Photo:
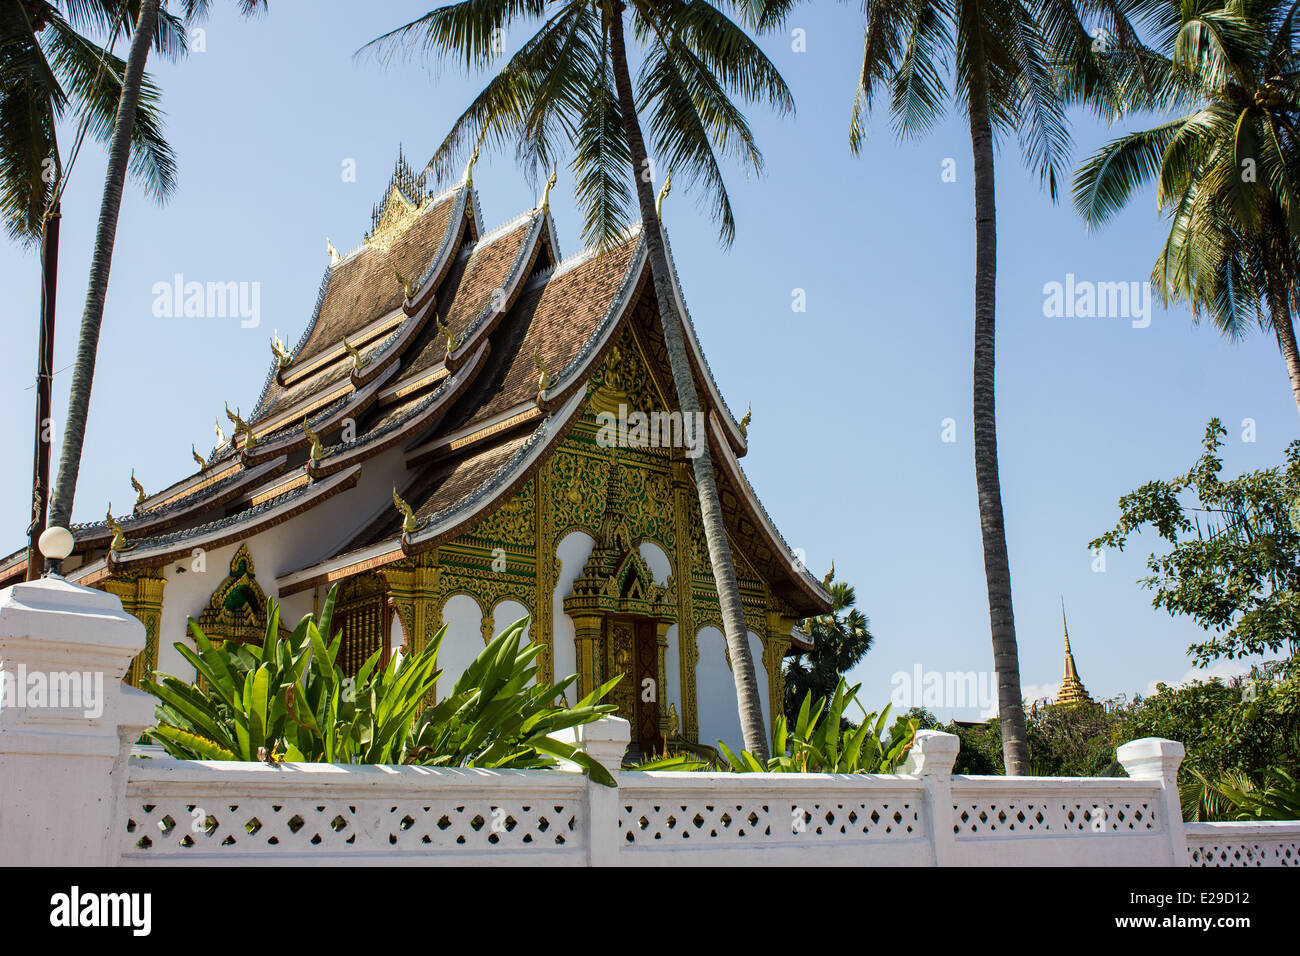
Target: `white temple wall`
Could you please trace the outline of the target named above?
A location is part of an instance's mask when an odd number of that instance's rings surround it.
[[[552,599],[553,642],[553,668],[557,679],[577,672],[576,647],[576,632],[572,619],[564,613],[563,599],[570,593],[573,583],[580,574],[596,542],[591,536],[581,531],[575,531],[565,536],[555,550],[561,566]],[[570,704],[577,703],[576,686],[571,686],[565,694]]]
[[[697,671],[697,696],[700,744],[712,746],[720,739],[737,754],[743,744],[734,678],[725,656],[725,636],[716,626],[706,626],[698,632],[697,639],[700,655]],[[749,631],[748,636],[766,733],[770,734],[771,722],[767,688],[767,674],[762,661],[762,641],[755,633]]]
[[[443,672],[438,683],[439,698],[446,697],[455,683],[484,647],[481,631],[482,613],[476,600],[467,594],[459,593],[451,596],[443,605],[442,618],[447,628],[439,654],[439,669]]]

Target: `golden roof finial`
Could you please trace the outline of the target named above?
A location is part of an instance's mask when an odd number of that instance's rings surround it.
[[[134,474],[134,469],[132,469],[130,479],[131,485],[137,494],[136,503],[138,505],[144,502],[147,496],[145,490],[141,484],[136,478]]]
[[[740,432],[747,438],[748,433],[747,431],[752,419],[752,403],[750,403],[746,413],[740,420],[738,424]]]
[[[475,147],[465,169],[464,178],[464,185],[467,187],[473,187],[473,170],[478,160],[480,151],[479,148],[480,141],[476,143]]]
[[[278,329],[274,331],[271,343],[271,348],[281,370],[288,367],[292,360],[292,356],[287,348],[278,335]]]
[[[556,185],[558,167],[554,165],[552,171],[547,181],[538,207],[538,211],[545,212],[549,209],[549,196],[552,189]]]
[[[414,533],[424,528],[428,524],[430,519],[419,520],[408,503],[399,496],[394,485],[393,490],[393,499],[395,507],[403,517],[402,530],[404,534]]]
[[[394,268],[394,274],[397,280],[402,287],[405,298],[408,301],[412,300],[415,290],[411,282],[407,279],[398,271]]]
[[[664,200],[669,194],[671,190],[671,170],[669,170],[664,183],[657,196],[655,208],[657,218],[662,219],[662,205]]]
[[[352,358],[354,363],[354,370],[359,371],[369,363],[369,357],[362,357],[359,351],[348,342],[346,334],[344,335],[342,343],[345,349]]]
[[[214,427],[217,439],[218,447],[227,443],[227,438],[219,422],[219,418],[214,421]]]
[[[311,446],[309,454],[310,460],[316,462],[323,460],[328,454],[323,445],[318,434],[310,427],[308,418],[305,414],[303,423],[304,435],[311,441]]]
[[[835,574],[834,562],[832,561],[829,570],[823,579],[822,584],[823,588],[829,588],[834,578]]]
[[[329,256],[331,266],[335,265],[340,261],[341,257],[337,250],[333,245],[328,236],[326,238],[327,248],[327,252]]]
[[[115,552],[122,552],[130,550],[137,545],[131,544],[127,544],[127,540],[123,528],[113,517],[111,511],[111,503],[109,503],[106,518],[106,523],[113,533],[113,537],[110,546],[110,551]]]
[[[225,405],[225,411],[229,420],[235,428],[235,434],[245,430],[247,425],[241,417],[238,408],[234,413],[230,410],[227,402]]]
[[[206,470],[207,466],[207,461],[197,451],[196,447],[192,442],[192,456],[199,466],[200,471]]]
[[[543,363],[541,362],[539,351],[535,346],[533,360],[535,368],[540,372],[538,382],[539,391],[543,391],[551,387],[555,384],[555,380],[550,374]]]
[[[442,317],[435,313],[435,321],[437,329],[439,333],[445,335],[447,355],[453,353],[459,344],[457,338],[452,332],[448,324],[443,321]]]

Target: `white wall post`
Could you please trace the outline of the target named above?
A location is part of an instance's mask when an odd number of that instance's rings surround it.
[[[1162,792],[1162,806],[1165,818],[1165,830],[1169,837],[1170,851],[1169,866],[1190,866],[1190,861],[1177,780],[1178,770],[1185,754],[1185,747],[1179,742],[1161,738],[1148,737],[1129,742],[1117,748],[1117,759],[1132,779],[1159,781]]]
[[[130,746],[153,721],[154,698],[120,682],[132,660],[146,644],[142,622],[124,612],[118,597],[51,577],[0,590],[0,862],[9,865],[112,866],[120,861],[127,762]]]
[[[952,770],[960,748],[960,738],[955,735],[933,730],[921,730],[917,732],[901,773],[919,777],[925,785],[925,814],[928,822],[930,843],[933,848],[935,866],[950,866],[956,864],[956,842],[953,827],[953,808],[951,788]]]
[[[611,788],[587,779],[587,841],[589,866],[618,866],[621,846],[618,821],[620,793],[618,788]],[[556,738],[575,745],[607,769],[617,783],[620,779],[620,766],[630,741],[630,723],[622,718],[604,717],[592,722],[556,733]]]

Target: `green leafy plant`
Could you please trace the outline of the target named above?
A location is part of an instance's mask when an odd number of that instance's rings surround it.
[[[815,702],[811,691],[806,695],[791,732],[784,715],[775,717],[772,738],[772,756],[764,763],[746,750],[737,755],[718,740],[718,748],[732,772],[833,773],[895,773],[901,764],[912,743],[919,721],[909,717],[898,720],[886,735],[885,728],[890,712],[889,704],[880,712],[867,713],[857,700],[860,683],[849,687],[842,677],[828,703],[824,697]],[[847,723],[843,715],[850,704],[856,704],[865,714],[862,723],[856,726]]]
[[[506,628],[469,665],[444,700],[431,702],[438,678],[437,657],[446,631],[445,624],[421,652],[395,656],[381,669],[379,651],[367,659],[353,679],[345,676],[337,661],[342,635],[327,644],[324,635],[330,633],[336,590],[331,588],[318,622],[307,614],[288,637],[280,634],[278,606],[270,601],[264,645],[213,644],[193,620],[189,621],[197,650],[178,642],[174,646],[204,680],[200,686],[166,674],[143,686],[158,699],[157,726],[147,733],[174,757],[188,759],[389,764],[526,769],[552,767],[560,760],[571,761],[604,785],[615,785],[607,770],[579,749],[552,736],[559,731],[593,721],[616,709],[600,702],[617,681],[616,677],[570,708],[562,698],[576,674],[549,685],[535,682],[540,646],[522,643],[527,617]]]
[[[1217,780],[1209,780],[1199,773],[1194,774],[1192,782],[1182,789],[1185,818],[1191,820],[1289,821],[1300,820],[1300,786],[1290,774],[1278,768],[1272,768],[1264,773],[1262,781],[1257,783],[1244,773],[1228,772]]]

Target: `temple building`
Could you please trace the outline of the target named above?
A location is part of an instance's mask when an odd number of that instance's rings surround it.
[[[305,330],[292,350],[276,339],[264,387],[254,403],[220,409],[216,448],[186,477],[152,493],[139,484],[132,512],[74,528],[75,551],[63,564],[68,580],[109,590],[146,625],[147,643],[127,678],[135,683],[155,671],[194,678],[172,643],[189,640],[187,620],[194,617],[212,639],[261,642],[272,598],[289,628],[337,585],[344,668],[354,672],[370,654],[420,649],[445,621],[440,687],[449,688],[494,632],[529,614],[530,638],[542,646],[539,679],[578,673],[578,696],[619,672],[626,675],[613,696],[641,752],[658,751],[666,740],[741,743],[736,698],[686,441],[649,442],[635,426],[610,442],[601,422],[669,422],[677,404],[640,228],[610,250],[562,258],[547,200],[497,229],[485,230],[470,166],[460,184],[435,196],[400,158],[362,243],[345,256],[333,249]],[[709,370],[674,273],[671,283],[704,413],[701,436],[711,450],[767,722],[782,707],[782,658],[800,647],[799,619],[830,611],[830,596],[785,543],[742,471],[749,422],[731,414]],[[0,563],[0,587],[23,578],[25,550]]]

